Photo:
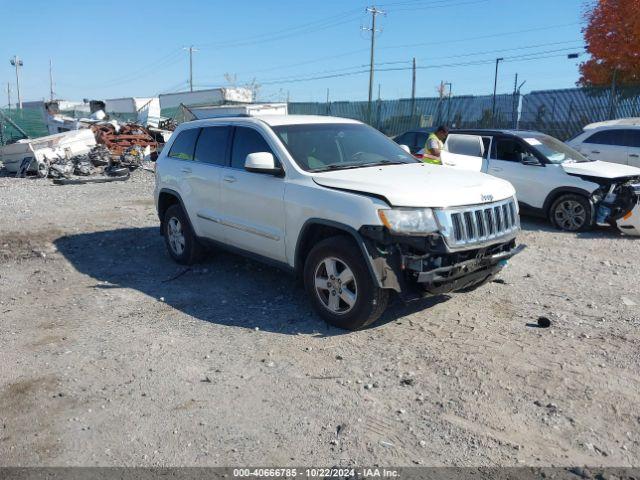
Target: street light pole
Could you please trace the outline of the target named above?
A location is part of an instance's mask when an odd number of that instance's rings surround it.
[[[496,98],[497,82],[498,70],[499,62],[504,60],[505,59],[501,57],[496,59],[495,71],[494,82],[493,98],[492,105],[492,121],[495,127],[495,118]]]
[[[22,110],[22,103],[20,89],[19,68],[23,66],[23,62],[16,54],[10,60],[11,65],[15,67],[16,77],[17,90],[18,104],[18,108]]]

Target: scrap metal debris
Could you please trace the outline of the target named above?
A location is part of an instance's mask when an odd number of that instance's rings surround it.
[[[95,134],[97,143],[103,145],[114,155],[122,155],[132,147],[140,147],[144,149],[149,146],[150,153],[156,153],[158,148],[158,142],[152,137],[147,128],[136,124],[127,124],[121,125],[114,122],[95,124],[91,128]]]

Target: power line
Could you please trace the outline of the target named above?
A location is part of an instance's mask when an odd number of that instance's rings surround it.
[[[441,5],[428,5],[420,7],[411,7],[395,9],[391,10],[392,13],[406,11],[411,11],[413,12],[426,9],[432,10],[433,9],[454,7],[457,6],[463,6],[475,4],[486,3],[490,0],[470,0],[466,1],[457,3],[448,3]]]
[[[270,81],[263,81],[260,85],[267,85],[279,83],[297,83],[309,81],[350,76],[368,73],[369,69],[362,69],[356,71],[324,75],[312,77],[307,77],[288,80],[277,79]],[[474,66],[478,65],[493,64],[496,59],[485,59],[481,60],[466,62],[435,65],[417,66],[416,69],[422,70],[429,69],[455,67]],[[504,57],[504,62],[513,63],[521,61],[526,61],[550,58],[565,57],[567,53],[559,55],[541,55],[546,52],[535,52],[524,56],[520,56]],[[386,72],[411,70],[414,67],[410,66],[408,67],[394,67],[377,69],[378,72]]]
[[[298,35],[322,30],[353,21],[355,12],[360,12],[360,9],[351,9],[341,13],[289,28],[275,32],[263,34],[227,42],[214,42],[198,44],[199,47],[213,47],[217,48],[222,47],[230,48],[269,42]]]
[[[456,56],[456,55],[451,56],[435,57],[435,59],[442,59],[473,56],[489,53],[504,52],[532,48],[537,48],[541,46],[552,46],[561,42],[552,42],[547,44],[540,44],[528,46],[516,47],[508,49],[480,52],[472,52],[465,54]],[[356,69],[362,69],[369,66],[364,64],[361,64],[337,69],[323,70],[309,73],[308,75],[320,75],[345,72]],[[570,49],[580,48],[582,47],[570,47],[568,46],[560,49],[547,50],[540,52],[523,53],[519,56],[535,55],[558,52]],[[301,74],[295,75],[287,75],[266,80],[270,82],[285,81],[292,79],[301,78]],[[401,60],[403,61],[384,62],[376,64],[379,65],[410,64],[412,60]],[[485,60],[482,59],[463,64],[466,65],[484,64]],[[387,68],[378,68],[377,71],[393,71]],[[424,66],[419,69],[432,68],[432,66]]]
[[[574,22],[572,23],[555,25],[551,25],[543,27],[539,27],[514,31],[497,33],[459,39],[451,39],[446,41],[446,44],[465,42],[478,39],[493,38],[531,32],[549,30],[568,26],[572,26],[580,24],[579,22]],[[379,49],[387,49],[406,48],[433,45],[442,45],[443,41],[434,41],[432,42],[426,42],[411,44],[396,45],[381,47]]]

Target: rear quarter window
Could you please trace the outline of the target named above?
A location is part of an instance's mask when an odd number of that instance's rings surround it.
[[[625,142],[624,141],[624,134],[622,130],[603,130],[596,132],[583,141],[586,143],[604,145],[623,146]]]
[[[200,130],[199,128],[193,128],[191,129],[185,130],[179,133],[177,137],[171,146],[168,157],[184,160],[194,160],[194,154],[196,141]]]

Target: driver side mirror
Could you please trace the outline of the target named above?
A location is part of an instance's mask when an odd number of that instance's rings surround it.
[[[272,153],[268,152],[256,152],[247,155],[245,162],[245,169],[250,172],[268,174],[277,176],[282,174],[283,172],[282,168],[276,165],[275,159]]]
[[[541,166],[541,164],[537,158],[533,155],[525,155],[524,157],[523,155],[521,162],[523,165],[534,166]]]
[[[401,144],[400,147],[402,149],[407,153],[411,154],[410,148],[406,145],[405,144]]]

